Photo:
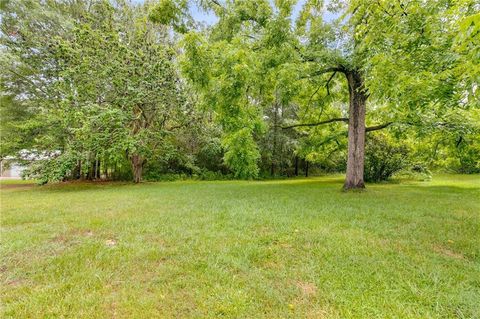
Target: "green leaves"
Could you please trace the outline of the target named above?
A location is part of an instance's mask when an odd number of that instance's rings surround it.
[[[52,3],[44,9],[65,16],[70,29],[64,33],[58,24],[51,29],[60,28],[53,38],[45,39],[45,43],[35,42],[39,49],[31,46],[37,36],[42,37],[37,31],[28,29],[28,24],[36,22],[37,17],[24,16],[20,21],[4,20],[8,28],[18,27],[21,34],[27,28],[31,38],[10,42],[6,50],[11,54],[11,61],[16,58],[20,66],[30,67],[32,73],[27,75],[25,82],[29,86],[19,87],[14,83],[8,83],[8,91],[12,94],[18,93],[17,103],[22,106],[31,104],[36,111],[29,121],[40,121],[43,130],[30,146],[38,150],[62,151],[60,158],[73,156],[83,164],[82,169],[87,171],[95,159],[101,158],[105,165],[115,166],[127,157],[136,156],[142,158],[141,163],[161,151],[165,135],[175,127],[181,127],[192,107],[183,93],[184,88],[176,69],[174,50],[169,31],[165,27],[147,22],[148,6],[132,6],[120,3],[116,7],[107,2],[94,2],[91,8],[82,10],[78,19],[66,12],[57,12],[58,8]],[[25,94],[37,91],[38,79],[42,79],[42,88],[49,96],[41,95],[33,99],[25,99]],[[56,170],[52,176],[47,170],[35,169],[37,173],[44,174],[47,180],[61,174],[68,175],[72,173],[65,169]],[[32,50],[40,53],[34,62],[27,53]],[[45,161],[46,166],[58,166],[55,161]]]
[[[151,21],[157,23],[168,26],[172,26],[174,30],[181,33],[185,33],[188,29],[185,21],[187,6],[187,1],[183,0],[160,0],[150,11],[148,17]]]
[[[475,105],[476,107],[480,107],[480,90],[478,86],[480,82],[480,13],[473,13],[460,20],[459,27],[459,31],[455,39],[454,48],[455,52],[459,54],[459,60],[462,62],[456,65],[455,71],[461,79],[461,90],[463,88],[462,101],[469,105]]]
[[[260,153],[252,135],[251,130],[246,127],[235,132],[227,134],[223,140],[223,146],[226,150],[224,160],[227,165],[234,173],[234,178],[249,179],[258,177],[259,169],[257,163],[260,157]]]
[[[2,136],[9,136],[9,143],[2,137],[2,149],[12,151],[27,147],[42,150],[74,151],[79,160],[90,163],[95,156],[108,158],[114,166],[135,155],[140,163],[154,159],[167,165],[172,157],[192,171],[196,171],[194,155],[181,153],[186,149],[201,149],[200,142],[191,139],[210,140],[201,134],[215,134],[215,170],[226,170],[219,158],[240,178],[255,178],[260,169],[290,165],[293,157],[298,155],[310,161],[341,167],[346,145],[344,122],[329,122],[328,118],[348,118],[349,88],[342,73],[354,70],[364,77],[368,100],[367,123],[373,125],[396,122],[389,128],[396,133],[403,130],[416,133],[423,138],[436,130],[454,131],[466,140],[477,133],[459,126],[458,116],[471,117],[473,108],[479,106],[480,18],[476,1],[377,1],[357,0],[330,2],[315,0],[303,1],[297,18],[298,1],[288,0],[198,1],[198,6],[218,16],[218,22],[210,26],[198,26],[191,19],[188,0],[161,0],[142,5],[104,1],[48,1],[41,5],[34,1],[22,0],[3,3],[0,64],[2,68],[1,81],[5,110],[15,115],[8,125],[2,124]],[[318,123],[327,121],[326,126],[301,126],[286,131],[282,127],[299,123]],[[207,115],[198,115],[196,105]],[[454,109],[465,109],[464,114]]]

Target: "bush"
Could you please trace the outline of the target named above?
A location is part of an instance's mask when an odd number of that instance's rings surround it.
[[[426,181],[431,180],[432,176],[431,172],[424,164],[420,163],[416,163],[407,169],[402,170],[400,173],[395,174],[395,176],[400,178],[413,180],[422,181]]]
[[[67,152],[68,153],[63,153],[58,156],[52,158],[32,161],[25,171],[23,171],[22,176],[23,178],[32,179],[37,179],[38,184],[42,185],[51,182],[56,182],[63,181],[70,176],[72,172],[75,168],[77,163],[77,159],[75,155]]]
[[[196,165],[204,170],[212,172],[222,171],[222,172],[227,174],[228,170],[224,164],[223,159],[223,149],[219,138],[212,138],[207,141],[205,141],[203,146],[200,148],[195,161]]]
[[[223,145],[226,150],[224,157],[225,163],[233,173],[235,178],[242,179],[253,179],[258,177],[259,171],[257,163],[260,157],[259,149],[249,129],[248,128],[244,128],[227,135],[224,140]]]
[[[455,157],[450,163],[450,167],[456,172],[463,174],[471,174],[480,173],[480,143],[477,141],[470,141],[470,142],[462,140],[456,146],[456,148],[453,154]]]
[[[364,177],[365,181],[370,182],[376,182],[385,181],[389,179],[396,173],[408,166],[408,147],[394,142],[387,136],[383,134],[379,134],[375,135],[369,135],[366,140],[365,166]]]

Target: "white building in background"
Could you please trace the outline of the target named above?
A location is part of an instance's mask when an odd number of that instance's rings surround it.
[[[21,179],[21,175],[24,170],[25,170],[25,166],[20,165],[19,163],[15,162],[15,158],[11,157],[7,157],[5,158],[0,160],[0,178],[11,179]]]
[[[21,150],[16,157],[12,156],[8,156],[4,158],[0,159],[0,179],[22,179],[22,173],[27,167],[20,162],[32,162],[38,160],[42,160],[51,159],[61,154],[61,151],[45,152],[41,152],[26,150]]]

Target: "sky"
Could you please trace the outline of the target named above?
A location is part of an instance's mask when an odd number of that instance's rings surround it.
[[[192,6],[190,9],[193,18],[197,21],[202,22],[208,25],[214,24],[218,19],[214,14],[206,12],[200,9],[196,6]],[[293,14],[292,16],[294,20],[295,20],[299,13],[302,7],[306,0],[299,0],[295,6],[293,10]],[[327,12],[325,15],[325,20],[330,21],[336,17],[331,13]],[[141,3],[145,0],[133,0],[133,2]],[[324,3],[328,4],[329,0]]]
[[[214,24],[218,20],[215,15],[211,13],[207,13],[194,6],[190,10],[194,19],[197,21],[203,22],[207,24]],[[299,0],[293,9],[293,13],[292,17],[294,21],[298,16],[302,7],[306,0]],[[339,15],[334,14],[330,12],[325,12],[324,17],[325,21],[331,21]],[[328,5],[329,0],[324,1],[325,5]],[[137,0],[140,1],[142,0]]]

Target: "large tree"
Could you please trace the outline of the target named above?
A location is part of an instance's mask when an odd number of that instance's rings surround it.
[[[176,130],[185,126],[192,115],[192,103],[187,99],[175,65],[176,52],[169,28],[148,21],[149,5],[132,5],[121,1],[114,3],[103,1],[94,1],[87,3],[52,1],[43,6],[35,2],[21,1],[7,3],[2,26],[3,51],[6,55],[2,80],[5,96],[20,109],[31,112],[24,123],[16,132],[22,132],[27,128],[33,139],[27,146],[41,152],[46,151],[57,154],[45,163],[44,168],[52,173],[45,179],[61,179],[70,174],[85,174],[95,177],[100,176],[99,162],[116,164],[126,157],[130,162],[134,182],[141,181],[143,168],[147,160],[168,147],[169,136]],[[27,147],[26,141],[21,141],[18,148]]]
[[[206,32],[192,32],[186,36],[186,52],[190,63],[186,73],[197,85],[218,112],[220,120],[242,130],[241,141],[253,140],[252,130],[265,108],[262,102],[279,91],[288,92],[288,99],[307,104],[312,100],[301,99],[301,92],[309,89],[313,83],[318,86],[310,95],[331,95],[334,99],[324,99],[319,106],[322,110],[317,121],[294,123],[286,127],[311,127],[336,123],[348,123],[348,145],[345,189],[364,188],[365,133],[394,125],[422,125],[422,114],[432,109],[441,113],[448,109],[461,106],[466,100],[479,95],[473,77],[462,75],[462,62],[471,61],[471,48],[478,36],[478,4],[474,1],[373,1],[361,0],[324,2],[317,0],[302,1],[299,16],[294,8],[295,1],[246,1],[206,1],[220,19]],[[347,102],[347,107],[338,117],[324,118],[338,102]],[[277,85],[268,85],[271,69],[279,79],[283,71],[288,71],[288,81],[276,81]],[[385,119],[379,123],[367,118],[367,108],[374,119]],[[298,82],[303,84],[300,90],[290,90]],[[240,163],[250,163],[256,160],[254,156]],[[470,17],[460,24],[459,17]],[[466,35],[458,40],[458,33]],[[344,75],[343,80],[336,75]]]

